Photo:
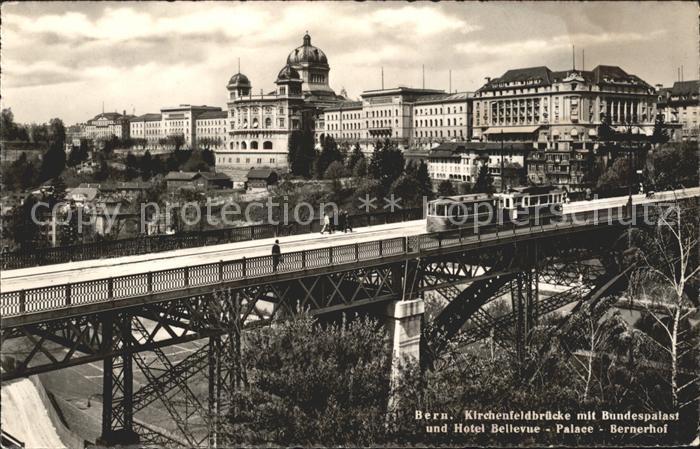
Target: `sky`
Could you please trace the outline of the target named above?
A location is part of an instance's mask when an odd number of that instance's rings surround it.
[[[569,69],[573,66],[572,44],[576,49],[577,69],[583,63],[581,51],[585,49],[585,70],[600,64],[616,65],[652,84],[670,85],[678,79],[677,68],[684,65],[684,79],[698,79],[698,6],[693,2],[466,2],[462,3],[402,2],[255,2],[235,3],[213,2],[6,2],[1,5],[0,102],[3,108],[11,108],[17,122],[45,122],[57,116],[67,124],[84,122],[104,110],[141,114],[159,111],[161,107],[183,104],[204,104],[225,107],[227,80],[238,71],[238,57],[242,72],[250,78],[254,92],[273,90],[277,72],[285,65],[287,55],[300,44],[307,30],[314,45],[326,52],[330,66],[330,83],[337,93],[344,87],[351,98],[358,98],[363,90],[380,88],[382,66],[385,86],[422,86],[422,66],[425,65],[425,87],[448,90],[450,69],[453,91],[474,91],[483,85],[486,77],[498,77],[508,69],[546,65],[553,70]]]

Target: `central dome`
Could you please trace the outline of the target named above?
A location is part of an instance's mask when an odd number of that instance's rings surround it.
[[[323,51],[312,45],[310,36],[307,32],[304,36],[302,46],[298,47],[290,53],[287,59],[287,64],[300,64],[304,63],[315,64],[322,64],[327,65],[328,61],[326,56]]]

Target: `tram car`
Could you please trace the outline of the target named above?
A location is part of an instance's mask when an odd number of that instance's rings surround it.
[[[428,206],[426,226],[427,232],[435,232],[461,228],[470,229],[477,233],[480,227],[492,225],[509,227],[527,225],[531,223],[544,224],[551,222],[553,218],[561,215],[562,207],[565,197],[564,191],[551,186],[530,186],[510,189],[505,192],[493,194],[474,194],[443,197],[429,202]]]
[[[464,228],[475,229],[479,226],[496,222],[499,198],[491,194],[469,194],[454,196],[444,197],[428,202],[427,223],[427,232],[436,232],[459,228]]]

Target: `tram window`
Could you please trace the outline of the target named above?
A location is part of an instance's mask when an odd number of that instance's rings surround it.
[[[511,199],[507,198],[505,200],[505,206],[506,208],[510,208],[510,200]]]
[[[446,206],[444,205],[438,205],[437,208],[437,214],[435,215],[442,216],[446,216]]]

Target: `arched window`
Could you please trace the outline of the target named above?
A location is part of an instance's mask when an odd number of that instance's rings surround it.
[[[272,121],[269,117],[265,119],[265,128],[270,128],[272,125]]]
[[[245,141],[242,141],[241,144],[241,149],[243,150],[247,149],[247,145]]]
[[[251,141],[250,144],[250,149],[255,150],[259,149],[258,148],[258,142],[256,141]]]
[[[233,150],[234,148],[234,144],[233,140],[230,144],[230,149]]]
[[[271,141],[265,141],[263,144],[263,149],[267,150],[271,150],[273,149],[273,145]]]

